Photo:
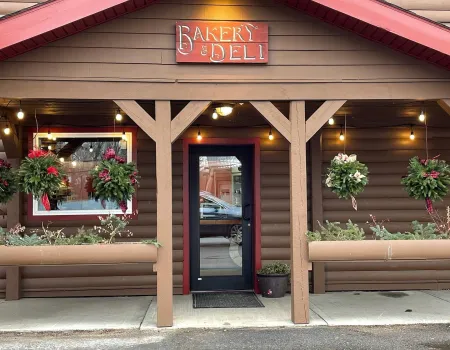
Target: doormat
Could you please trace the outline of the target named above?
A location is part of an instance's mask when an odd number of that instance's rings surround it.
[[[259,308],[264,306],[258,298],[254,292],[207,292],[203,293],[193,293],[193,309],[206,308]]]

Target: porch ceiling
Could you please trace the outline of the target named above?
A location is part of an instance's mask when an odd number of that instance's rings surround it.
[[[335,114],[336,128],[344,123],[344,118],[347,114],[347,122],[350,127],[377,127],[413,125],[422,125],[417,118],[423,108],[428,116],[429,126],[445,126],[450,127],[450,116],[434,101],[400,100],[362,100],[360,101],[349,101]],[[105,100],[55,100],[21,100],[21,106],[27,116],[23,123],[27,126],[35,126],[34,114],[35,110],[41,125],[51,124],[57,126],[111,126],[118,107],[113,101]],[[229,117],[222,117],[215,121],[211,117],[214,107],[210,107],[195,121],[194,125],[213,127],[267,127],[268,123],[250,103],[246,102],[241,105],[236,103],[234,112]],[[19,109],[19,100],[12,100],[0,99],[0,109],[7,110],[12,114]],[[171,101],[172,117],[176,116],[186,105],[190,101]],[[319,108],[323,101],[306,101],[306,116],[310,116]],[[137,101],[150,115],[154,116],[155,106],[154,101]],[[273,104],[287,117],[289,109],[289,103],[277,101]],[[125,118],[123,125],[135,125],[130,118]]]
[[[374,0],[357,1],[353,0],[276,0],[276,1],[329,23],[353,32],[368,39],[422,60],[435,64],[446,69],[450,69],[450,30],[444,26],[413,14],[405,10],[382,1]],[[0,24],[0,61],[13,57],[51,42],[68,36],[153,4],[154,0],[56,0],[46,2],[27,10],[2,18]]]

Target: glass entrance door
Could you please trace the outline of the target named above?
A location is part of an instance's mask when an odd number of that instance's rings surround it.
[[[190,242],[191,290],[233,290],[252,289],[252,217],[253,205],[252,162],[253,148],[249,146],[190,146]]]

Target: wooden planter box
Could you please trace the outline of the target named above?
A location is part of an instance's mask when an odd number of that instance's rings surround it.
[[[360,261],[381,260],[385,261],[394,260],[435,260],[450,259],[450,240],[399,240],[395,241],[373,240],[366,240],[362,241],[322,241],[309,243],[309,259],[311,262],[332,261]]]
[[[85,264],[109,264],[132,263],[141,263],[156,262],[157,258],[157,249],[154,245],[139,243],[118,243],[114,244],[73,245],[63,245],[59,246],[55,245],[41,246],[0,246],[0,265],[7,266],[36,265],[62,265]]]

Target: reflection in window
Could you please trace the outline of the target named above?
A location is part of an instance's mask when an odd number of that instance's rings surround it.
[[[36,200],[33,201],[33,215],[92,215],[112,213],[122,213],[116,202],[95,200],[90,172],[102,160],[104,152],[109,148],[113,148],[119,156],[123,157],[127,162],[131,161],[131,151],[132,133],[126,133],[85,133],[56,133],[50,135],[45,134],[34,134],[36,146],[54,153],[63,163],[64,169],[67,174],[67,178],[61,185],[59,193],[50,198],[51,211],[46,211],[41,202]],[[132,212],[132,203],[129,202],[127,214]]]

